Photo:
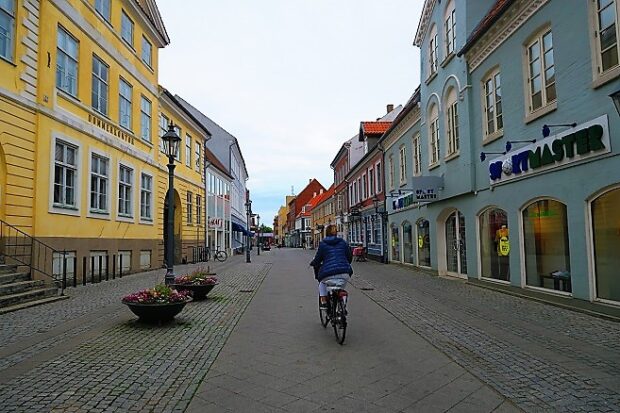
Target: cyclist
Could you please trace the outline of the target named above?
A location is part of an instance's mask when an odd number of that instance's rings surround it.
[[[351,265],[352,259],[352,254],[348,243],[343,239],[337,236],[337,229],[336,225],[328,225],[326,229],[326,236],[320,243],[315,256],[310,265],[314,267],[315,277],[319,282],[319,288],[320,304],[322,308],[327,308],[327,288],[323,281],[329,279],[338,278],[348,281],[353,273]]]

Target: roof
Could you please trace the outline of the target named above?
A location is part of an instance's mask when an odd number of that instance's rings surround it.
[[[383,141],[392,131],[407,115],[409,113],[415,108],[420,101],[420,86],[418,86],[414,92],[405,105],[403,109],[392,123],[390,127],[384,134],[379,141]]]
[[[301,217],[310,216],[313,210],[323,197],[325,193],[324,191],[323,194],[318,194],[309,200],[307,204],[305,205],[306,207],[305,212],[300,212],[297,216],[297,217]]]
[[[320,196],[321,197],[317,202],[316,204],[317,206],[325,202],[331,198],[334,194],[335,190],[335,187],[333,183],[326,192],[325,190]]]
[[[515,0],[496,0],[494,4],[487,13],[470,34],[464,46],[456,55],[460,56],[467,52],[488,30],[506,11]]]
[[[160,85],[161,90],[164,95],[185,114],[204,132],[205,132],[208,137],[212,136],[211,132],[207,129],[203,123],[201,122],[179,101],[176,96],[169,92],[167,89]]]
[[[168,35],[162,18],[155,0],[134,0],[138,6],[146,16],[153,25],[157,32],[162,38],[165,44],[166,45],[170,43],[170,39]]]
[[[391,121],[377,121],[373,122],[361,122],[361,132],[367,135],[383,134],[387,131],[392,123]]]
[[[422,11],[416,32],[413,45],[420,47],[425,36],[431,19],[433,9],[437,0],[425,0],[422,9]]]
[[[218,170],[221,174],[231,179],[232,180],[234,180],[234,176],[233,178],[228,172],[227,169],[217,158],[206,146],[204,147],[205,159],[212,164],[214,168]]]

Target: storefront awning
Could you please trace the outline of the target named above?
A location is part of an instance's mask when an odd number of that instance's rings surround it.
[[[254,234],[246,229],[241,225],[234,222],[232,222],[232,230],[236,232],[242,232],[244,235],[248,236],[253,237]]]

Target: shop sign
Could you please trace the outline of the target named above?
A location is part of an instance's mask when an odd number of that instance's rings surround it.
[[[397,210],[421,203],[426,203],[436,201],[440,199],[440,189],[443,189],[443,177],[431,176],[412,177],[412,189],[400,196],[393,199],[392,204],[393,210]]]
[[[208,223],[209,228],[212,228],[223,229],[223,219],[221,218],[209,218]]]
[[[528,145],[503,156],[490,161],[489,166],[490,181],[491,185],[502,183],[519,178],[531,176],[546,172],[553,169],[602,155],[611,152],[607,115],[604,115],[565,131]]]

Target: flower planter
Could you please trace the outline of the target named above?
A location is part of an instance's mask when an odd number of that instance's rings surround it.
[[[159,324],[170,321],[178,314],[182,311],[184,307],[191,299],[182,302],[164,303],[152,304],[131,302],[123,300],[122,301],[134,314],[138,316],[139,320],[148,323],[157,323]]]
[[[217,283],[213,284],[174,284],[173,287],[180,291],[190,291],[193,299],[197,301],[200,300],[204,300],[209,292],[214,288]]]

